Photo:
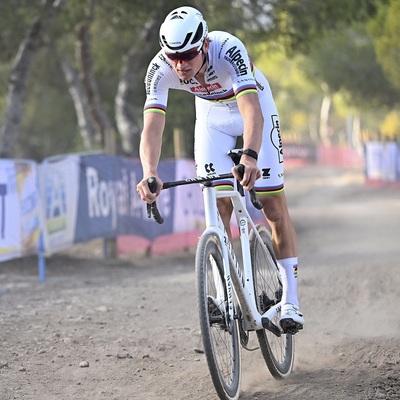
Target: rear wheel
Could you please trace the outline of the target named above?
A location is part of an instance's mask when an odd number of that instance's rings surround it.
[[[262,244],[257,238],[253,231],[250,235],[250,247],[253,270],[254,290],[258,309],[261,314],[265,313],[270,307],[281,301],[282,295],[282,286],[274,252],[270,233],[266,227],[259,224],[256,228],[262,239]],[[294,340],[293,335],[283,333],[280,328],[274,333],[266,329],[257,330],[257,336],[264,359],[270,372],[274,378],[279,379],[284,378],[290,374],[293,368],[294,354]],[[271,321],[276,327],[279,327],[280,311]]]
[[[196,276],[199,317],[204,349],[212,381],[220,399],[227,400],[238,399],[240,386],[241,372],[241,365],[239,339],[237,322],[229,317],[227,300],[228,293],[224,276],[222,253],[219,241],[214,235],[209,234],[201,237],[198,244],[196,256]]]

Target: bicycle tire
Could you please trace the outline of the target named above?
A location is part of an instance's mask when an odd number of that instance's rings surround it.
[[[272,305],[276,304],[281,300],[282,292],[282,286],[274,252],[271,235],[268,229],[262,225],[257,225],[256,228],[270,257],[266,255],[253,231],[250,235],[250,247],[253,272],[254,289],[258,310],[262,314],[268,310]],[[256,331],[262,354],[268,368],[272,376],[276,379],[282,379],[288,376],[292,372],[294,360],[294,339],[293,335],[283,333],[279,336],[266,329],[261,329]],[[280,312],[273,318],[272,323],[279,327]]]
[[[238,400],[241,380],[241,359],[237,321],[229,319],[227,297],[227,290],[224,275],[222,252],[220,242],[213,234],[207,234],[200,237],[196,253],[196,280],[199,317],[204,349],[210,374],[216,391],[221,400]]]

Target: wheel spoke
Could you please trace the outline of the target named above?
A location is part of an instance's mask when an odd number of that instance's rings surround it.
[[[259,311],[262,314],[272,307],[280,302],[282,297],[282,285],[280,279],[279,272],[276,263],[270,234],[264,226],[258,226],[258,230],[264,243],[260,243],[255,234],[251,234],[250,244],[253,269],[253,277],[256,300]],[[290,374],[293,366],[294,352],[294,343],[293,336],[282,332],[279,336],[266,329],[262,329],[256,332],[264,359],[272,375],[278,379],[285,377]],[[276,327],[280,327],[280,313],[277,313],[271,321]]]

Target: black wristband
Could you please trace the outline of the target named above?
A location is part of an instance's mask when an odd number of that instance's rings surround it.
[[[255,151],[251,149],[244,149],[242,152],[242,154],[249,156],[255,159],[256,160],[258,160],[258,153]]]

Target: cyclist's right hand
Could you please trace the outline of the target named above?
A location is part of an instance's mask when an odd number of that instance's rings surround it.
[[[141,199],[149,204],[153,203],[156,199],[156,198],[160,193],[163,183],[159,177],[155,174],[150,174],[152,175],[146,176],[138,183],[136,188],[138,194],[141,198]],[[152,193],[149,187],[148,183],[148,179],[150,178],[153,177],[156,179],[157,185],[155,193]]]

